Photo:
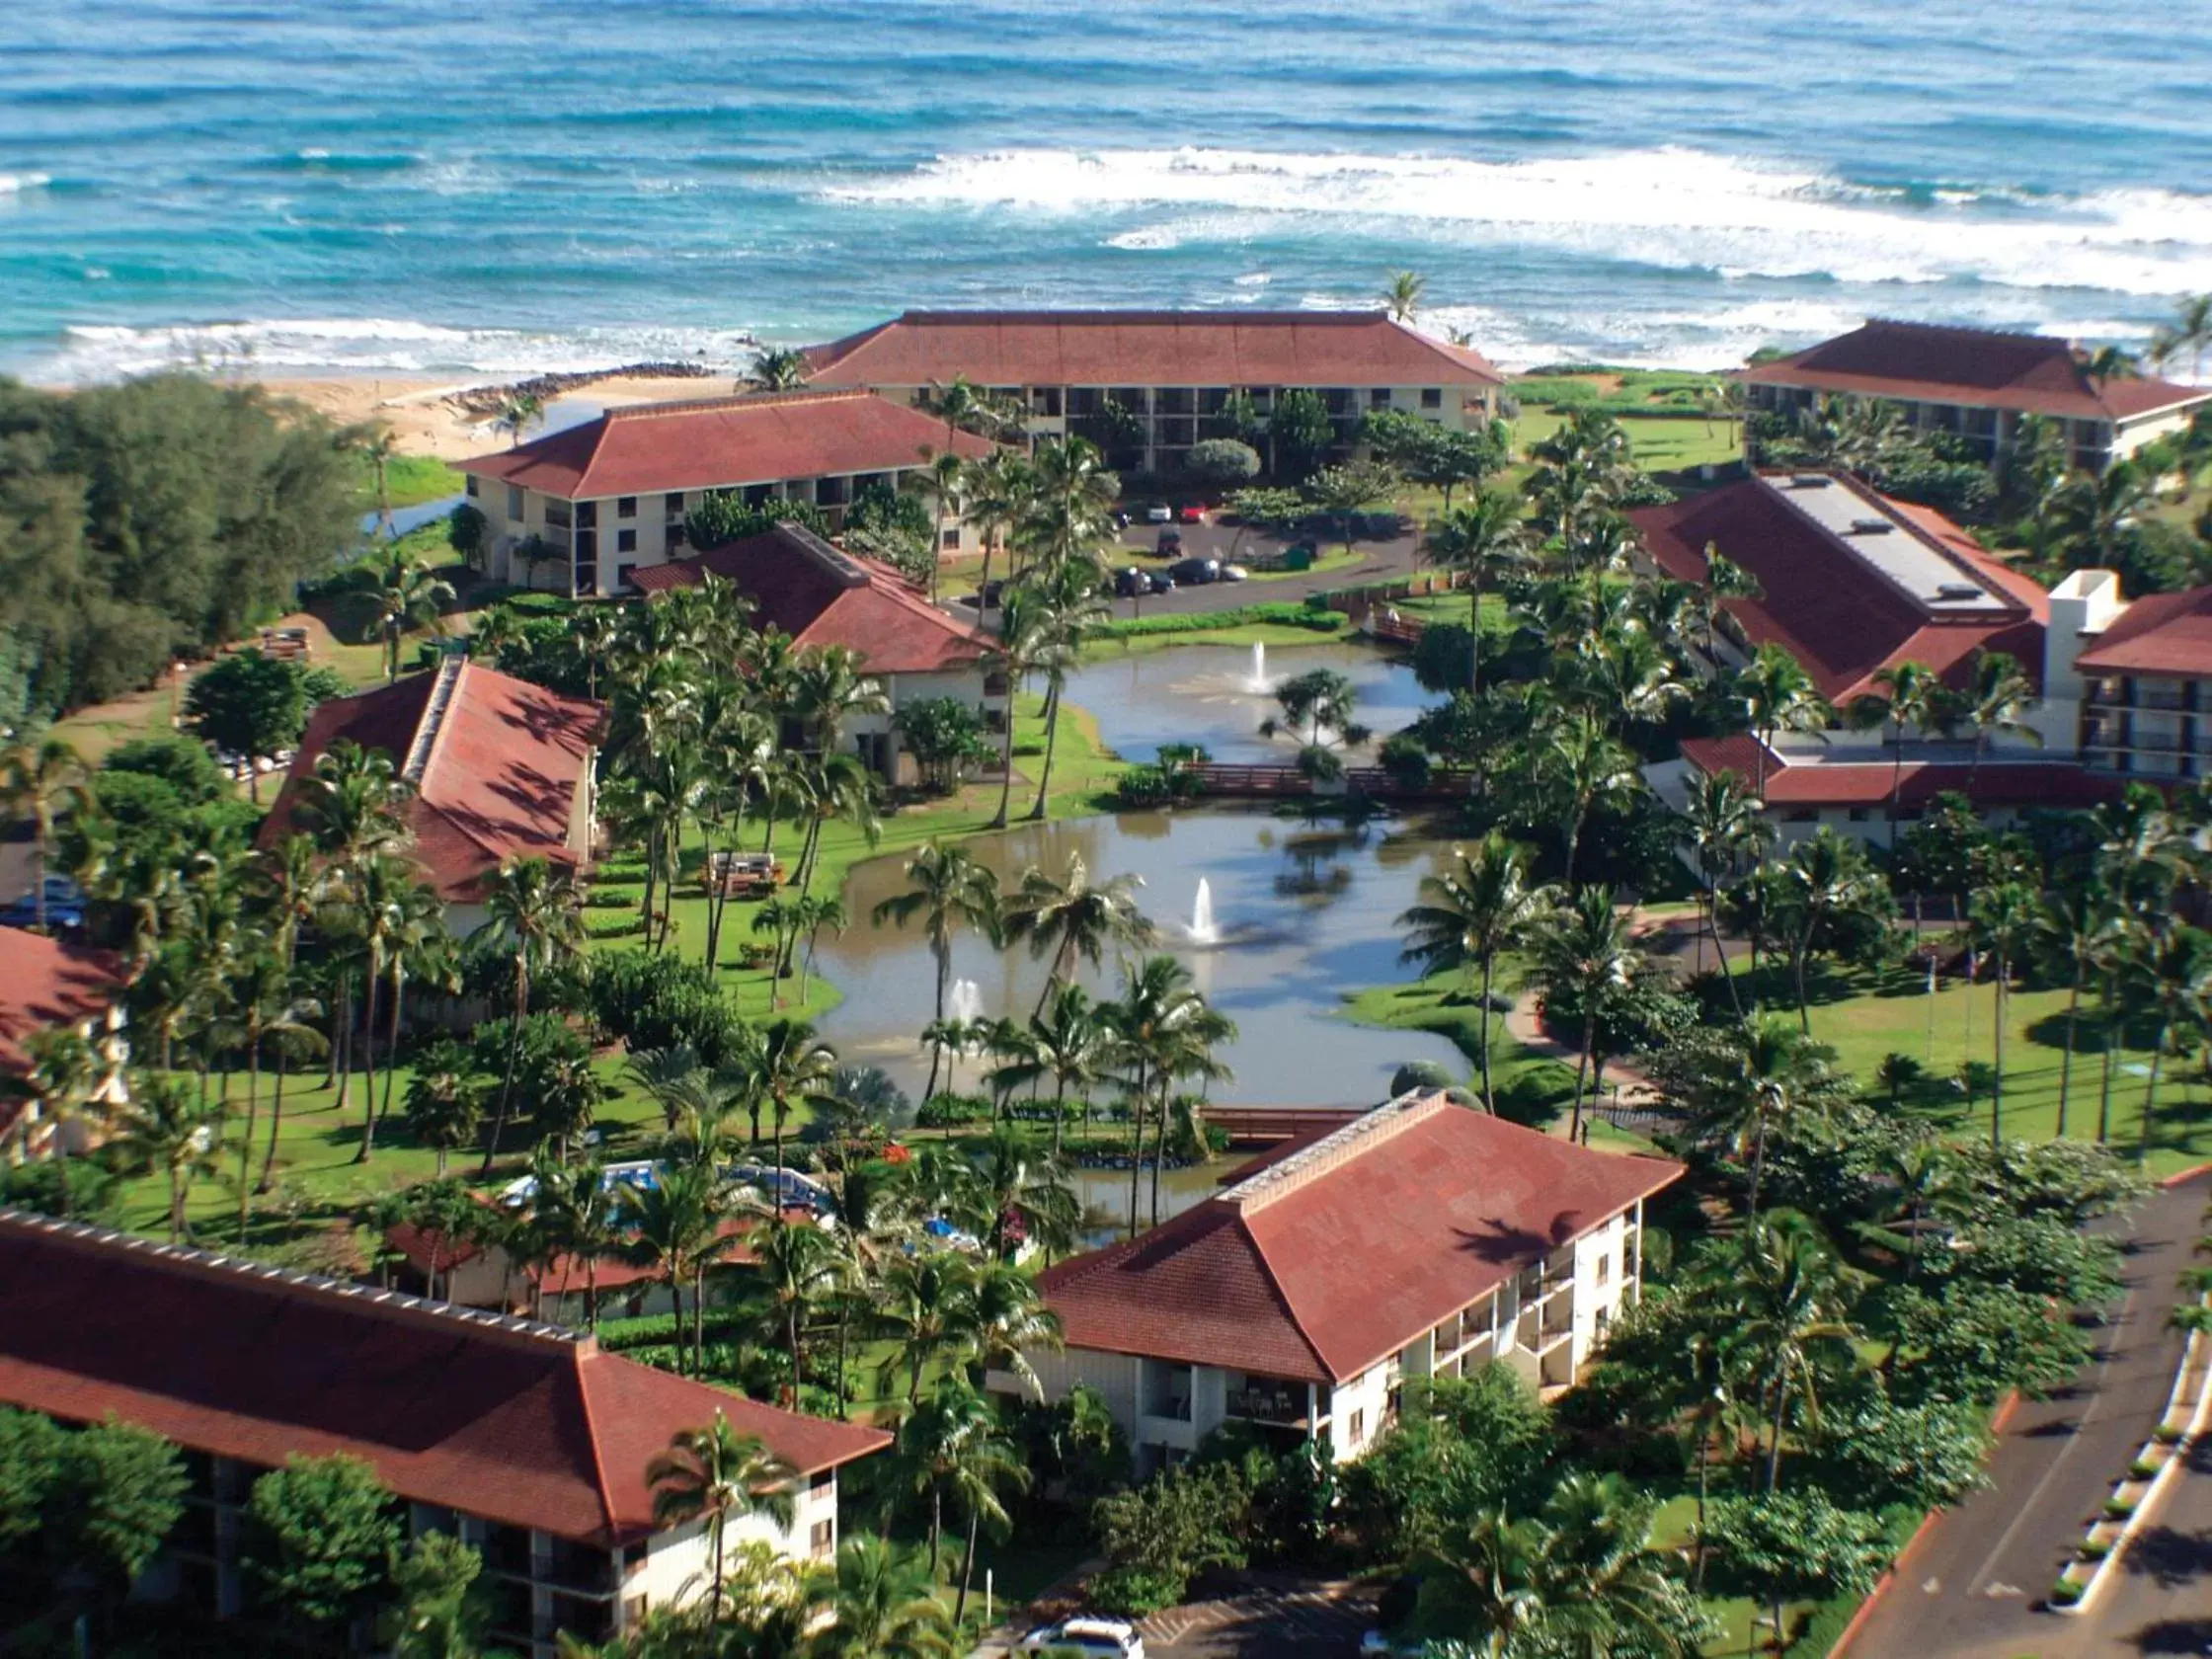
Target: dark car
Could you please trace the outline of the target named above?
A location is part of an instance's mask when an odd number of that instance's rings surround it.
[[[85,897],[75,881],[63,876],[48,876],[45,880],[45,922],[50,930],[77,931],[85,925]],[[39,918],[36,893],[28,893],[0,908],[0,925],[27,928],[37,926]]]
[[[983,586],[980,596],[980,608],[985,609],[998,608],[1001,604],[1005,582],[1001,579],[993,579]]]
[[[1175,590],[1177,584],[1173,576],[1166,571],[1152,572],[1148,578],[1151,591],[1155,594],[1171,592]]]
[[[1183,546],[1183,540],[1181,530],[1171,527],[1166,527],[1157,532],[1156,551],[1160,557],[1172,557],[1181,553]]]
[[[1222,580],[1221,566],[1218,560],[1202,557],[1193,557],[1180,560],[1168,567],[1168,573],[1179,585],[1188,586],[1206,585]]]
[[[1141,596],[1152,591],[1150,580],[1145,572],[1135,567],[1125,567],[1116,573],[1114,580],[1114,592],[1117,596],[1126,597]]]

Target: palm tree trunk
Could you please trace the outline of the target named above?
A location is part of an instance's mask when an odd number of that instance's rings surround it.
[[[1056,1090],[1052,1156],[1057,1164],[1062,1155],[1065,1110],[1066,1078],[1061,1076]]]
[[[377,1117],[379,1127],[387,1120],[392,1106],[396,1076],[396,1056],[400,1042],[405,981],[404,959],[396,952],[391,966],[390,1004],[387,1021],[385,1083]]]
[[[1027,816],[1031,821],[1043,821],[1047,815],[1049,791],[1057,741],[1057,727],[1060,711],[1061,687],[1057,674],[1049,685],[1044,712],[1046,744],[1036,800]]]
[[[2138,1163],[2146,1162],[2151,1147],[2156,1093],[2159,1083],[2165,1051],[2171,1039],[2171,1024],[2161,1024],[2150,1067],[2142,1111],[2138,1147]]]
[[[169,1197],[169,1212],[168,1219],[169,1242],[174,1245],[180,1241],[183,1229],[184,1190],[181,1172],[173,1164],[168,1173]]]
[[[2002,1149],[2001,1126],[2005,1058],[2005,1031],[2007,1008],[2007,980],[2009,964],[2002,952],[1997,959],[1997,980],[1995,999],[1995,1022],[1991,1143],[1993,1154]]]
[[[1724,945],[1717,924],[1717,882],[1707,882],[1704,893],[1706,918],[1716,956],[1716,969],[1723,979],[1730,996],[1732,1010],[1740,1023],[1744,1014],[1740,989],[1726,957]]]
[[[238,1185],[238,1243],[244,1245],[250,1215],[250,1204],[253,1188],[248,1180],[257,1126],[261,1045],[261,1035],[257,1024],[248,1043],[248,1105],[246,1126],[240,1142]]]
[[[273,1186],[273,1167],[279,1137],[286,1070],[279,1051],[273,1092],[272,1118],[268,1142],[261,1174],[255,1188],[257,1193],[267,1193]]]
[[[980,1505],[971,1505],[967,1544],[965,1552],[962,1579],[956,1599],[954,1625],[959,1626],[970,1591],[977,1548],[980,1521]]]
[[[2109,1118],[2113,1066],[2113,1046],[2116,1037],[2124,1040],[2124,1019],[2116,1032],[2113,1014],[2115,988],[2111,977],[2107,976],[2102,988],[2102,1011],[2100,1041],[2100,1068],[2097,1143],[2104,1146],[2108,1142]]]
[[[1595,1044],[1595,1011],[1586,1014],[1582,1041],[1579,1052],[1570,1121],[1570,1142],[1579,1142],[1583,1108],[1584,1088]]]
[[[1493,952],[1484,952],[1481,963],[1481,1005],[1478,1028],[1480,1033],[1478,1057],[1484,1109],[1495,1115],[1491,1063],[1491,1002],[1495,958]]]
[[[950,971],[950,948],[937,949],[934,1020],[940,1027],[943,1023]],[[935,1095],[939,1069],[943,1055],[943,1045],[932,1043],[931,1048],[931,1062],[924,1092],[925,1101]]]
[[[1150,1176],[1149,1224],[1155,1227],[1159,1224],[1159,1191],[1161,1168],[1164,1161],[1164,1141],[1170,1103],[1164,1085],[1158,1107],[1153,1159]]]
[[[1802,1034],[1809,1036],[1809,997],[1806,980],[1806,960],[1809,953],[1810,928],[1809,927],[1793,942],[1792,957],[1792,972],[1799,1009]]]
[[[1129,1231],[1132,1238],[1136,1237],[1141,1176],[1143,1166],[1146,1093],[1144,1068],[1141,1064],[1138,1076],[1138,1087],[1132,1096],[1135,1138],[1133,1155],[1129,1216]]]
[[[787,1338],[792,1367],[792,1378],[790,1405],[793,1410],[799,1409],[802,1369],[802,1352],[800,1331],[799,1301],[795,1295],[787,1310]]]
[[[377,1007],[377,992],[381,964],[372,956],[368,971],[364,978],[365,1002],[363,1032],[365,1072],[364,1089],[364,1115],[361,1144],[353,1161],[366,1164],[372,1157],[376,1111],[376,1077],[375,1027]]]
[[[2066,1017],[2056,1123],[2056,1139],[2066,1139],[2072,1067],[2075,1056],[2079,1008],[2084,978],[2078,970],[2072,983]]]
[[[1002,773],[1001,792],[997,809],[988,827],[994,829],[1005,828],[1009,821],[1010,795],[1013,771],[1012,764],[1018,684],[1009,673],[1005,712],[1005,728],[1002,749]]]
[[[931,1512],[929,1557],[931,1579],[934,1580],[939,1565],[942,1529],[942,1502],[941,1491],[933,1483],[931,1497],[932,1508]]]
[[[1763,1174],[1764,1151],[1767,1132],[1767,1114],[1763,1108],[1759,1113],[1756,1121],[1747,1209],[1747,1216],[1755,1219],[1758,1214],[1760,1188]]]
[[[1700,1593],[1704,1568],[1706,1513],[1709,1478],[1709,1444],[1712,1427],[1701,1410],[1696,1419],[1698,1438],[1697,1462],[1698,1490],[1693,1564],[1693,1593]]]
[[[687,1372],[685,1346],[683,1339],[684,1321],[680,1275],[671,1263],[669,1278],[672,1300],[673,1346],[676,1372],[680,1376]]]
[[[703,1254],[695,1267],[692,1304],[694,1376],[704,1378],[703,1344],[704,1340],[704,1285],[708,1258]]]
[[[528,999],[528,982],[526,962],[517,954],[515,999],[507,1067],[500,1097],[490,1129],[480,1175],[490,1173],[507,1121],[514,1079],[518,1069]]]

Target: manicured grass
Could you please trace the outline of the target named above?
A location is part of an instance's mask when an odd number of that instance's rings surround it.
[[[1707,464],[1717,465],[1741,459],[1741,450],[1733,425],[1716,421],[1708,424],[1699,417],[1623,415],[1618,420],[1631,441],[1635,462],[1647,471],[1670,472]],[[1525,456],[1530,446],[1544,439],[1568,420],[1568,414],[1553,408],[1525,405],[1523,414],[1512,424],[1516,454]]]
[[[1858,972],[1816,981],[1816,999],[1809,1011],[1814,1037],[1836,1048],[1840,1065],[1870,1094],[1883,1057],[1898,1053],[1926,1066],[1930,1077],[1914,1106],[1960,1135],[1989,1134],[1991,1102],[1985,1093],[1968,1109],[1953,1082],[1964,1060],[1995,1065],[1996,986],[1947,983],[1931,998],[1924,978],[1907,972],[1880,979]],[[2015,989],[2008,995],[2002,1132],[2009,1138],[2055,1139],[2065,1057],[2065,988]],[[2158,1176],[2212,1159],[2212,1108],[2199,1067],[2169,1056],[2160,1074],[2147,1168]],[[2107,1139],[2130,1154],[2139,1144],[2155,1033],[2136,1024],[2115,1035]],[[2068,1095],[2066,1138],[2088,1142],[2097,1138],[2101,1055],[2093,999],[2085,998]],[[1769,969],[1756,981],[1740,976],[1769,1007],[1795,1010],[1784,977]]]
[[[386,462],[386,487],[393,509],[403,509],[460,494],[464,488],[464,477],[457,469],[434,457],[416,455],[395,455]],[[363,460],[357,494],[363,513],[376,511],[377,500],[372,471]]]

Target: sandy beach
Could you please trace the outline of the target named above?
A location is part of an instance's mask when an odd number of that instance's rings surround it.
[[[453,460],[507,447],[514,439],[456,402],[456,394],[483,387],[485,381],[363,375],[317,377],[255,376],[270,393],[301,402],[345,425],[379,422],[393,430],[403,451]],[[580,402],[600,405],[623,405],[726,396],[744,387],[730,376],[682,377],[621,376],[593,382],[565,395]]]

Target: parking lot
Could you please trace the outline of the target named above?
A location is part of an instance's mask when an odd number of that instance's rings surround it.
[[[1146,1620],[1142,1626],[1147,1655],[1184,1659],[1260,1659],[1266,1655],[1346,1656],[1357,1654],[1362,1634],[1373,1624],[1373,1597],[1341,1584],[1318,1581],[1287,1580],[1250,1586],[1235,1593],[1182,1604]]]

